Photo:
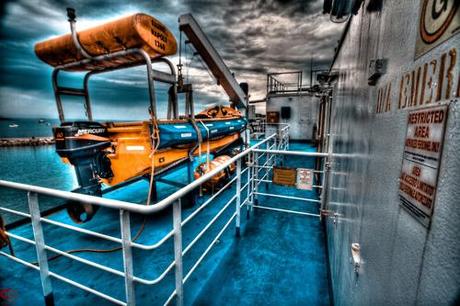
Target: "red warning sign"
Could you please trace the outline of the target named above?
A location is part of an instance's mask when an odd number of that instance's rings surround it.
[[[407,131],[405,142],[404,155],[400,178],[399,193],[402,206],[415,216],[419,221],[428,227],[430,220],[434,205],[438,174],[444,135],[445,125],[447,118],[448,105],[443,105],[410,112],[408,116]]]

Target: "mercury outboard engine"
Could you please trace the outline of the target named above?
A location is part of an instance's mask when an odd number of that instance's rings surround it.
[[[74,122],[64,122],[58,127],[52,128],[56,143],[56,152],[63,158],[67,158],[75,168],[79,186],[74,192],[96,196],[102,196],[100,178],[108,178],[113,177],[110,160],[106,155],[105,149],[109,148],[111,144],[106,127],[97,122],[85,121],[78,121]],[[71,202],[67,206],[68,213],[73,220],[78,223],[86,222],[92,219],[98,208],[90,204],[82,204]]]

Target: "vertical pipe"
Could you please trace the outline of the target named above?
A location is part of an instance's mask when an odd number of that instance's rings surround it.
[[[193,91],[191,85],[190,86],[190,91],[186,94],[190,96],[189,99],[190,117],[194,119],[195,117],[194,108]]]
[[[39,208],[38,197],[37,193],[28,192],[28,204],[30,212],[31,217],[31,221],[36,247],[37,259],[40,270],[40,276],[43,293],[44,297],[45,305],[48,306],[54,305],[54,298],[51,280],[49,273],[49,270],[47,256],[45,248],[45,244],[43,231],[40,220],[41,217]]]
[[[190,104],[189,100],[190,96],[188,91],[185,92],[185,97],[184,114],[186,118],[190,118]]]
[[[270,89],[269,83],[270,77],[269,73],[268,75],[267,73],[267,87],[266,92],[267,90],[267,96],[270,91],[269,89]]]
[[[183,274],[182,251],[182,245],[181,208],[181,198],[173,203],[173,219],[174,241],[174,247],[175,269],[175,279],[176,301],[176,306],[183,306],[184,302],[183,285]]]
[[[85,93],[85,97],[84,95],[85,101],[85,106],[88,120],[91,121],[93,120],[92,110],[91,101],[89,96],[88,83],[89,79],[92,74],[91,72],[87,72],[84,78],[83,85]]]
[[[237,165],[236,174],[237,178],[236,185],[236,216],[235,220],[236,226],[236,236],[239,237],[240,235],[240,215],[241,195],[241,159],[240,157],[237,161]]]
[[[327,100],[327,118],[326,122],[327,126],[326,131],[326,136],[327,142],[326,147],[329,153],[331,153],[331,145],[332,147],[331,140],[331,128],[332,108],[332,97],[330,93]]]
[[[84,57],[88,59],[92,59],[93,58],[85,49],[81,44],[78,37],[78,33],[76,31],[76,23],[75,16],[71,17],[70,15],[69,17],[69,10],[74,10],[69,8],[67,10],[67,14],[68,14],[71,32],[71,37],[73,41],[74,45],[79,53]]]
[[[178,119],[179,118],[178,107],[178,100],[177,89],[177,85],[178,84],[174,83],[173,88],[174,95],[173,106],[173,114],[172,114],[174,119]]]
[[[194,179],[194,174],[193,167],[194,159],[193,154],[192,154],[189,161],[187,163],[188,180],[188,184],[192,183]],[[197,199],[196,194],[196,190],[194,189],[191,193],[189,198],[185,205],[188,207],[195,205]],[[201,158],[200,161],[199,163],[201,163]]]
[[[322,188],[321,187],[320,202],[320,220],[322,220],[322,212],[325,208],[325,203],[326,197],[325,195],[327,191],[326,192],[325,183],[325,179],[328,174],[328,167],[327,160],[323,160],[322,162],[323,166],[322,180],[321,184]]]
[[[173,95],[172,90],[173,92],[173,87],[171,86],[168,91],[168,100],[167,115],[167,119],[176,119],[173,114],[174,110],[174,108],[173,103],[174,103],[173,99]]]
[[[178,81],[176,71],[171,61],[166,58],[161,58],[157,59],[160,60],[164,62],[169,66],[171,73],[176,81],[172,85],[174,101],[173,106],[173,117],[174,119],[178,119],[179,118],[178,109],[178,104],[177,87]]]
[[[124,275],[125,283],[125,289],[126,303],[130,306],[135,305],[135,294],[133,278],[133,261],[132,256],[131,241],[130,216],[129,211],[124,210],[120,210],[120,224],[121,230],[122,246],[123,264],[125,276]]]
[[[288,126],[285,131],[286,143],[286,150],[289,150],[289,126]]]
[[[279,149],[278,144],[278,140],[277,142],[278,137],[278,133],[276,136],[277,137],[272,138],[274,139],[275,150],[278,150]]]
[[[60,95],[58,91],[58,77],[60,69],[54,69],[52,75],[52,83],[55,96],[56,104],[59,116],[60,121],[61,123],[65,121],[64,111],[63,110],[62,101]]]
[[[76,26],[75,11],[71,8],[67,8],[67,15],[69,18],[70,27],[71,31],[71,37],[75,46],[77,50],[81,55],[87,59],[93,59],[93,56],[89,54],[81,44],[78,37],[78,33],[76,31]],[[85,106],[86,114],[89,121],[92,121],[92,111],[88,91],[88,79],[91,74],[91,71],[84,76]]]
[[[246,130],[246,148],[249,148],[250,146],[250,131],[248,127]]]
[[[331,125],[332,97],[329,95],[327,99],[327,103],[325,106],[326,115],[325,126],[326,124],[325,130],[325,134],[326,144],[325,148],[327,151],[328,155],[323,162],[323,167],[324,171],[323,176],[323,185],[321,197],[321,209],[323,210],[327,209],[330,193],[331,175],[332,157],[331,159],[332,151],[332,140]],[[320,217],[321,219],[321,212]]]
[[[298,91],[301,91],[302,87],[302,83],[303,73],[302,71],[299,72],[298,83]]]
[[[138,49],[138,53],[140,53],[143,57],[145,61],[146,65],[148,80],[148,89],[150,104],[152,115],[153,118],[157,119],[156,100],[154,85],[153,73],[152,64],[150,57],[147,52],[142,49]]]

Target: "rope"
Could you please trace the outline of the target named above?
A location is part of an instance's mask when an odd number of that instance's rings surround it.
[[[14,250],[12,246],[12,244],[6,232],[5,225],[2,217],[0,215],[0,249],[6,246],[8,246],[10,253],[13,256],[15,256]]]
[[[207,146],[207,171],[209,171],[210,163],[210,142],[209,144],[210,139],[210,135],[208,127],[204,124],[202,120],[199,120],[199,121],[206,130],[207,132],[207,142],[206,140]]]
[[[154,181],[155,167],[155,161],[154,157],[157,150],[160,144],[160,139],[158,123],[156,118],[154,118],[153,114],[151,114],[153,127],[152,142],[154,143],[154,147],[150,155],[151,161],[151,171],[149,183],[149,189],[147,201],[146,205],[149,206],[150,204],[152,193]]]

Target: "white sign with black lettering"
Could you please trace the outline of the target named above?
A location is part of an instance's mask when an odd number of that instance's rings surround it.
[[[432,107],[410,112],[408,116],[406,137],[405,141],[404,154],[400,178],[399,194],[402,206],[417,218],[425,226],[429,225],[433,209],[435,198],[435,193],[444,137],[445,124],[447,120],[448,105]]]
[[[297,171],[297,176],[296,185],[297,189],[306,190],[312,190],[313,186],[313,171],[310,169],[302,168],[298,168]]]

